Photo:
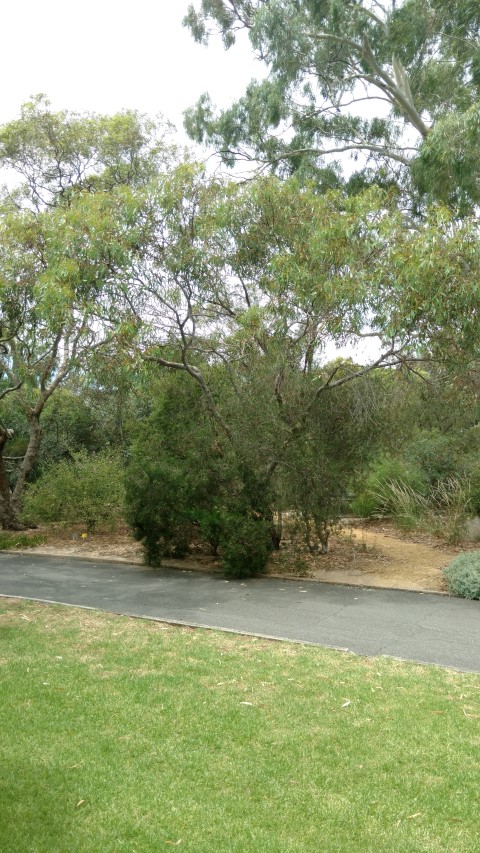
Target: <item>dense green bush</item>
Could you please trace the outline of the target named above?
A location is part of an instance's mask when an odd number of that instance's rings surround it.
[[[449,590],[455,594],[470,599],[480,599],[480,551],[473,551],[456,556],[449,565],[444,570],[444,574]]]
[[[31,521],[48,523],[55,522],[82,523],[90,532],[99,527],[113,528],[124,515],[124,469],[119,455],[108,450],[91,456],[84,450],[73,454],[72,459],[51,464],[36,482],[30,485],[26,493],[24,504],[24,517]]]
[[[222,568],[226,575],[240,577],[258,574],[265,569],[269,551],[272,546],[272,523],[270,517],[268,497],[247,464],[242,465],[228,443],[218,434],[207,409],[200,388],[183,375],[169,375],[156,388],[157,393],[153,408],[147,418],[135,425],[126,479],[127,518],[143,547],[145,563],[158,567],[164,557],[182,557],[188,553],[192,542],[208,544],[214,554],[219,554]]]
[[[159,566],[163,557],[182,558],[189,552],[192,539],[199,536],[211,542],[213,551],[218,544],[218,532],[215,528],[215,509],[222,478],[222,459],[215,451],[215,435],[207,415],[200,390],[189,378],[182,375],[167,375],[155,388],[155,397],[151,412],[146,418],[132,426],[132,445],[126,475],[126,495],[127,517],[137,539],[142,543],[145,561],[148,565]]]
[[[430,485],[435,485],[439,482],[448,478],[458,476],[463,470],[462,462],[464,437],[461,433],[443,434],[436,430],[430,430],[419,433],[404,449],[403,454],[407,464],[414,470],[420,471],[426,482]]]
[[[231,513],[224,515],[220,537],[222,571],[226,576],[240,578],[258,575],[265,571],[268,557],[272,550],[271,526],[264,518],[251,515]]]
[[[329,537],[337,521],[348,512],[352,491],[356,488],[357,472],[363,468],[377,446],[376,423],[369,410],[367,389],[347,384],[331,394],[323,394],[311,400],[306,422],[294,440],[290,444],[277,473],[283,508],[290,512],[298,532],[302,533],[306,547],[312,554],[328,552]]]
[[[480,515],[480,462],[478,461],[478,457],[474,456],[473,458],[469,458],[464,466],[465,476],[469,483],[470,491],[470,503],[471,513],[474,515]]]
[[[183,558],[188,552],[193,532],[192,506],[195,502],[195,483],[188,475],[188,468],[182,465],[182,459],[175,460],[164,452],[161,457],[152,459],[137,450],[127,470],[126,489],[127,519],[131,525],[135,536],[143,545],[146,565],[159,566],[163,557]]]

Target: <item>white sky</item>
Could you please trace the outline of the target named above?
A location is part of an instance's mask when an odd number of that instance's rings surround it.
[[[218,106],[226,106],[242,93],[251,78],[262,74],[262,68],[252,57],[246,39],[226,53],[219,39],[213,39],[208,48],[195,44],[188,30],[181,26],[190,0],[129,0],[81,0],[77,3],[70,0],[3,0],[1,20],[3,37],[0,55],[0,78],[3,84],[0,102],[0,125],[16,117],[21,104],[37,93],[46,93],[54,108],[113,113],[125,108],[133,108],[152,115],[162,113],[182,131],[182,111],[193,105],[204,91],[208,91]]]

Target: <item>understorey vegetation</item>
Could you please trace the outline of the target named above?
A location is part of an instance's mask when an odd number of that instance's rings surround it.
[[[270,158],[269,166],[246,182],[209,174],[204,166],[175,151],[166,128],[132,111],[110,117],[53,111],[43,96],[23,106],[19,117],[0,129],[0,165],[18,180],[0,194],[0,525],[8,531],[51,522],[79,523],[91,532],[127,521],[144,548],[145,560],[155,566],[165,557],[185,557],[198,542],[217,556],[226,575],[245,576],[265,571],[271,551],[280,547],[287,515],[310,554],[328,554],[330,532],[344,515],[391,515],[409,529],[425,529],[456,543],[480,509],[478,370],[480,251],[473,186],[459,175],[456,192],[421,191],[441,134],[447,132],[447,117],[439,113],[414,156],[403,156],[400,173],[390,171],[401,145],[388,136],[388,118],[377,146],[367,126],[356,129],[370,139],[359,147],[390,160],[386,173],[369,163],[368,179],[330,179],[313,151],[296,161],[292,150],[265,147],[251,137],[244,140],[252,155]],[[422,79],[406,96],[407,77],[417,60],[374,59],[353,33],[347,63],[376,63],[395,105],[421,133],[429,107]],[[227,4],[204,4],[188,21],[196,37],[206,37],[207,22],[217,20],[227,42],[243,7],[252,37],[271,4]],[[439,18],[431,35],[453,63],[471,62],[455,50]],[[197,110],[197,134],[220,140],[214,120]],[[330,122],[307,131],[315,145],[339,128]],[[339,39],[327,26],[316,62],[327,62],[324,42]],[[474,92],[459,79],[454,109]],[[304,3],[306,15],[317,28],[323,14]],[[343,86],[329,64],[332,95]],[[253,117],[253,101],[246,99],[245,116]],[[276,10],[287,15],[291,5],[285,0]],[[287,56],[275,41],[278,60]],[[279,170],[280,161],[297,167]]]

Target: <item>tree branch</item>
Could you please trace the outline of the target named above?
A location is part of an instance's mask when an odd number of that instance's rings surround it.
[[[7,388],[0,392],[0,400],[10,393],[14,392],[18,390],[22,387],[23,382],[21,380],[17,385]]]

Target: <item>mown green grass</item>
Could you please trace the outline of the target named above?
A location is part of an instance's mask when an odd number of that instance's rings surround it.
[[[191,630],[92,612],[0,599],[0,647],[1,679],[0,850],[4,853],[136,853],[167,850],[231,853],[334,853],[447,851],[477,853],[480,738],[480,677],[384,659],[364,659],[333,651],[198,630]]]

